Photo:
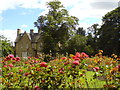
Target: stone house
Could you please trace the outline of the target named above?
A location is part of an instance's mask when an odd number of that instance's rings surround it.
[[[27,56],[34,57],[40,54],[42,46],[41,39],[42,41],[41,37],[40,32],[39,30],[38,33],[34,33],[34,30],[32,29],[30,29],[30,33],[27,33],[26,31],[23,33],[22,34],[20,29],[17,29],[17,36],[15,42],[15,56],[24,57],[29,57]]]

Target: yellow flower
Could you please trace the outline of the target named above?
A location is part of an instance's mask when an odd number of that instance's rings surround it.
[[[88,68],[92,68],[93,66],[92,65],[88,65]]]
[[[97,63],[97,60],[94,60],[95,63]]]
[[[103,50],[99,50],[100,53],[103,53]]]
[[[117,58],[117,55],[115,55],[114,58]]]
[[[70,53],[70,57],[73,57],[75,55],[71,54]]]

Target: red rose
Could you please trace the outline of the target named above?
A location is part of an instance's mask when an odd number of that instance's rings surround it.
[[[25,64],[28,64],[28,62],[25,62]]]
[[[42,83],[45,83],[45,80],[42,80]]]
[[[117,66],[119,73],[120,71],[120,65]]]
[[[20,72],[22,72],[21,68],[19,71]]]
[[[79,65],[79,61],[73,61],[72,64],[77,65]]]
[[[31,59],[31,57],[28,57],[28,59]]]
[[[7,66],[12,67],[13,67],[13,64],[10,64]]]
[[[60,68],[59,71],[63,70],[62,71],[65,69],[64,68]]]
[[[78,58],[73,59],[76,60],[80,61],[80,59]]]
[[[20,57],[16,57],[16,61],[20,61]]]
[[[78,57],[74,56],[72,58],[74,59]]]
[[[28,71],[26,74],[25,72],[25,76],[28,76],[29,75]]]
[[[12,61],[12,63],[16,63],[16,61]]]
[[[69,63],[69,62],[65,62],[64,65],[70,64]]]
[[[62,70],[58,71],[62,74],[64,73]]]
[[[63,57],[60,59],[65,60],[67,59],[67,57]]]
[[[47,67],[48,66],[46,62],[41,62],[40,65],[42,67]]]
[[[7,61],[12,59],[10,57],[6,57],[4,61]]]
[[[16,60],[16,58],[11,58],[14,60]]]
[[[85,74],[80,74],[80,76],[83,76]]]

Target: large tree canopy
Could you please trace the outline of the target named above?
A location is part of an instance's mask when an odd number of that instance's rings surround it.
[[[43,52],[47,54],[48,52],[49,54],[51,50],[52,53],[56,53],[57,51],[61,52],[60,51],[64,46],[66,42],[70,37],[72,34],[70,33],[74,31],[75,29],[76,31],[76,27],[78,24],[78,18],[69,15],[68,12],[63,6],[60,1],[54,0],[56,1],[51,1],[47,3],[47,5],[49,9],[49,10],[48,14],[39,16],[37,22],[34,23],[37,28],[38,28],[41,33],[43,40],[42,38],[43,42]]]
[[[107,13],[103,18],[102,21],[103,21],[103,25],[101,27],[99,31],[99,42],[98,42],[99,44],[99,48],[104,50],[104,54],[109,55],[113,53],[118,54],[120,55],[120,7],[116,8],[116,9],[112,11]]]

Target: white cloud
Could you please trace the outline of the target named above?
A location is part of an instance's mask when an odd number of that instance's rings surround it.
[[[29,26],[27,25],[22,25],[21,28],[25,28]]]
[[[17,30],[0,30],[0,35],[4,35],[7,39],[13,42],[15,41],[17,34]],[[22,33],[25,31],[21,30]]]
[[[95,17],[93,18],[98,18],[102,19],[102,15],[103,16],[108,12],[112,10],[116,7],[119,5],[117,5],[119,0],[115,0],[117,1],[113,0],[69,0],[68,2],[65,0],[60,0],[65,7],[65,8],[69,8],[69,10],[68,10],[70,15],[71,15],[75,16],[79,18],[79,20],[82,20],[86,18],[90,18]],[[96,1],[98,5],[99,3],[100,2],[105,3],[103,2],[107,3],[103,6],[108,5],[108,8],[104,8],[101,6],[102,8],[100,8],[99,9],[92,3],[95,3]],[[43,12],[38,15],[43,15],[47,13],[48,11],[48,9],[44,7],[45,8]],[[113,6],[110,7],[109,3],[112,5],[112,2],[114,2],[113,5]],[[52,1],[50,0],[44,0],[44,3],[48,1]],[[100,7],[100,6],[99,4],[99,8]],[[43,4],[43,1],[42,2]]]
[[[62,3],[66,8],[71,7],[73,7],[69,10],[70,14],[72,14],[80,18],[84,18],[90,16],[88,17],[93,16],[101,16],[101,14],[104,15],[105,13],[105,12],[109,11],[109,9],[105,10],[101,9],[102,10],[94,10],[96,9],[92,7],[96,7],[94,5],[95,2],[99,3],[97,2],[111,2],[118,3],[119,0],[70,0],[68,1],[64,0],[60,0]],[[46,10],[40,14],[44,14],[47,13],[48,9],[47,10],[46,2],[53,1],[51,0],[0,0],[0,13],[1,13],[6,10],[9,9],[15,9],[16,7],[29,8],[40,8],[44,10]]]

